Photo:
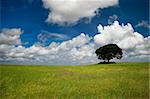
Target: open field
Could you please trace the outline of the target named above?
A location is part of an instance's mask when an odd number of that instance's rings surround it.
[[[1,73],[0,76],[0,93],[1,99],[148,99],[149,97],[149,64],[147,63],[119,63],[115,64],[102,64],[98,65],[80,66],[37,66],[5,65],[1,65],[0,68]]]

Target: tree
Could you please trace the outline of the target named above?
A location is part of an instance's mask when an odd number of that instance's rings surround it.
[[[104,60],[104,63],[106,59],[107,60],[109,64],[109,61],[114,58],[121,59],[122,57],[122,53],[123,55],[122,50],[123,49],[119,48],[116,44],[107,44],[109,45],[105,45],[97,49],[95,52],[97,54],[98,58],[98,59],[103,60]]]

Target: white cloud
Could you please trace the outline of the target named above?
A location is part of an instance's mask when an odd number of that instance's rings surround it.
[[[123,58],[119,61],[148,61],[150,53],[150,47],[149,40],[150,42],[150,37],[146,37],[144,38],[140,33],[134,32],[134,30],[131,25],[131,24],[124,25],[124,24],[120,25],[117,21],[112,24],[113,25],[104,26],[100,25],[97,27],[100,34],[95,35],[94,37],[90,37],[90,36],[83,33],[82,33],[78,36],[73,38],[70,40],[64,41],[60,43],[53,42],[48,46],[43,46],[36,44],[28,48],[25,47],[21,45],[20,39],[20,35],[23,31],[20,29],[8,29],[2,30],[0,36],[3,40],[0,41],[0,63],[6,63],[27,64],[38,64],[57,65],[74,65],[89,64],[93,64],[98,63],[99,60],[97,58],[95,54],[95,49],[103,45],[111,43],[115,43],[120,47],[122,48],[124,53]],[[16,38],[14,39],[12,41],[12,38]],[[4,37],[4,36],[4,35],[8,37]],[[17,37],[13,37],[16,36],[17,34]],[[14,43],[9,43],[12,42]]]
[[[94,38],[95,43],[102,46],[103,45],[112,43],[116,44],[121,48],[124,50],[125,56],[124,54],[125,58],[126,58],[138,56],[140,61],[141,56],[146,55],[143,57],[149,58],[150,48],[150,46],[149,41],[150,41],[149,37],[144,38],[140,33],[136,32],[134,32],[134,30],[131,24],[128,23],[127,25],[121,24],[123,25],[119,25],[119,23],[120,22],[116,21],[111,25],[105,26],[100,25],[97,27],[100,34],[95,35]],[[125,59],[129,61],[131,60],[129,59]],[[132,60],[134,59],[133,57]],[[137,61],[137,58],[136,59]]]
[[[0,60],[4,60],[7,59],[7,54],[11,52],[11,49],[15,48],[15,45],[20,45],[21,44],[20,35],[21,35],[23,31],[20,30],[22,29],[18,29],[14,28],[15,29],[5,29],[1,30],[0,35]]]
[[[116,5],[118,4],[118,0],[42,0],[43,2],[44,7],[47,9],[49,9],[49,14],[47,20],[46,20],[47,22],[61,25],[68,24],[73,24],[77,22],[78,21],[83,18],[87,18],[90,19],[96,15],[99,8],[101,9]]]
[[[70,38],[66,35],[58,33],[53,33],[46,31],[42,31],[42,32],[38,34],[37,38],[40,43],[45,44],[50,42],[47,42],[51,39],[52,40],[66,40]]]
[[[23,31],[20,30],[22,29],[18,29],[14,28],[15,29],[3,29],[0,33],[0,44],[6,44],[13,45],[20,44],[21,43],[20,39],[20,35]]]
[[[138,23],[135,27],[142,27],[150,29],[150,26],[149,21],[146,21],[142,20],[142,21]]]
[[[96,62],[97,61],[98,61],[95,54],[94,53],[95,49],[93,48],[94,46],[90,42],[92,38],[87,35],[86,35],[83,33],[80,34],[80,35],[70,40],[60,43],[52,42],[49,46],[45,47],[35,44],[32,46],[28,48],[26,48],[21,45],[15,47],[14,45],[9,45],[9,43],[1,44],[0,47],[0,63],[5,63],[30,64],[37,64],[62,65],[74,65],[87,64],[91,64]],[[10,31],[13,29],[7,29],[8,31],[13,33],[15,31]],[[4,34],[4,32],[1,33]]]

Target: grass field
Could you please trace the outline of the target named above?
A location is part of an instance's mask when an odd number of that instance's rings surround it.
[[[102,64],[98,65],[80,66],[35,66],[5,65],[1,65],[0,68],[0,93],[1,99],[149,99],[149,64],[147,63],[118,63],[116,64]]]

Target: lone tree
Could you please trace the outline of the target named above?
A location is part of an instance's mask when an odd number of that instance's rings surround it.
[[[105,45],[97,49],[95,52],[97,54],[98,58],[98,59],[103,60],[104,60],[104,63],[106,59],[107,60],[109,64],[109,61],[114,58],[121,59],[122,57],[122,53],[123,55],[122,50],[123,49],[119,48],[116,44],[107,44],[109,45]]]

